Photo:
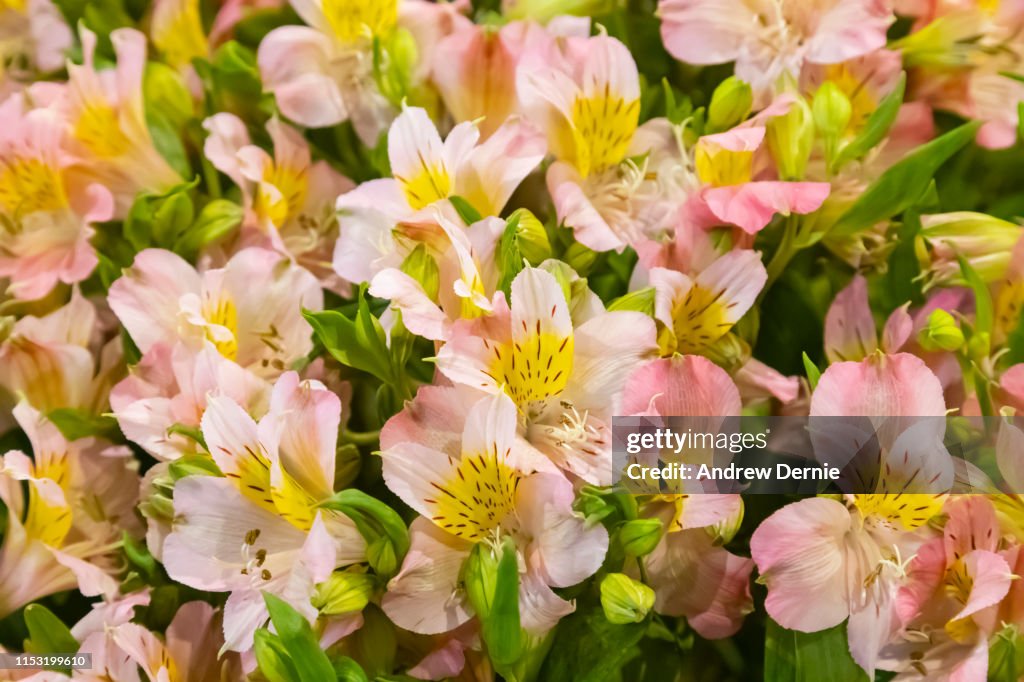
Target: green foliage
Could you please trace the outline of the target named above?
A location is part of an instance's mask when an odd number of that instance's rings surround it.
[[[867,676],[851,657],[849,651],[845,624],[815,633],[803,633],[785,629],[770,619],[767,626],[765,648],[766,654],[764,676],[765,682],[817,682],[821,680],[841,680],[845,682],[868,682]]]
[[[264,598],[275,633],[263,630],[267,634],[259,635],[263,643],[257,642],[256,655],[265,674],[270,670],[275,677],[268,676],[272,682],[301,682],[311,680],[332,680],[336,678],[334,667],[324,651],[320,647],[318,638],[305,618],[286,602],[275,595],[264,592]],[[263,669],[264,660],[269,665]]]

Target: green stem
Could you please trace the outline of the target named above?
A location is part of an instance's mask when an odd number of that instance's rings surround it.
[[[342,443],[350,443],[356,445],[373,445],[379,442],[380,434],[380,430],[362,432],[350,431],[346,429],[342,431],[341,437]]]
[[[795,246],[798,224],[796,216],[791,215],[786,219],[782,238],[772,258],[767,267],[767,281],[763,291],[767,291],[778,278],[795,255],[798,250]]]

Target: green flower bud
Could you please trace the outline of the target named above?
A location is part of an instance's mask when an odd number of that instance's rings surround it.
[[[590,270],[596,262],[598,254],[594,251],[577,242],[573,242],[566,250],[564,256],[565,262],[577,272],[585,276]]]
[[[721,131],[729,129],[742,122],[751,111],[753,99],[751,86],[734,75],[719,84],[713,93],[708,110],[708,123],[712,131]]]
[[[508,222],[516,221],[516,238],[520,253],[531,265],[536,266],[552,255],[548,236],[543,224],[530,210],[521,208],[517,210],[508,218]]]
[[[991,350],[991,341],[990,334],[986,332],[980,332],[971,337],[967,345],[969,356],[976,361],[981,361],[989,357]]]
[[[428,253],[424,244],[419,244],[405,259],[401,266],[401,271],[417,281],[423,288],[428,297],[436,302],[439,289],[439,268],[434,258]]]
[[[965,339],[963,333],[954,317],[946,311],[941,309],[936,309],[929,316],[927,326],[920,331],[918,337],[918,342],[925,350],[934,351],[938,350],[957,351],[963,346]]]
[[[321,613],[325,615],[337,615],[362,611],[370,600],[376,588],[374,577],[366,573],[352,570],[333,572],[327,580],[317,585],[312,600],[312,605]]]
[[[801,96],[797,95],[789,111],[785,114],[771,118],[767,124],[767,142],[778,169],[781,180],[799,180],[803,179],[811,152],[815,134],[815,128],[812,112],[805,99]]]
[[[239,204],[223,199],[217,199],[210,202],[203,207],[192,226],[179,235],[173,246],[175,252],[184,255],[194,254],[202,248],[226,236],[240,225],[244,216],[244,210]]]
[[[814,122],[818,129],[823,135],[838,137],[844,133],[849,123],[852,113],[852,108],[850,100],[836,84],[827,80],[818,90],[813,99],[812,108]]]
[[[629,557],[642,557],[653,551],[663,535],[663,523],[657,519],[635,519],[626,522],[619,531],[619,538],[624,551]]]
[[[608,311],[635,311],[654,316],[655,289],[652,287],[647,287],[637,291],[626,294],[616,299],[609,304]]]
[[[463,564],[460,580],[464,587],[470,604],[477,615],[482,619],[486,619],[490,612],[490,607],[493,600],[497,576],[497,569],[499,558],[486,543],[477,543],[471,552],[469,557]]]
[[[606,618],[610,623],[617,624],[639,623],[645,619],[653,606],[655,599],[655,594],[654,590],[622,573],[612,573],[605,576],[600,586],[601,604]]]
[[[193,99],[180,73],[166,64],[150,61],[145,64],[143,83],[143,96],[147,112],[157,112],[179,129],[194,115]]]
[[[914,243],[918,258],[926,274],[925,290],[935,286],[965,286],[958,258],[963,257],[986,283],[994,283],[1004,277],[1010,262],[1014,247],[1024,233],[1020,225],[980,213],[962,211],[949,213],[928,215],[921,218],[920,242]]]

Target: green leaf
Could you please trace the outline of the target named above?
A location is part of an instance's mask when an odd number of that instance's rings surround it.
[[[822,372],[804,351],[802,357],[806,375],[812,391],[816,388]]]
[[[841,680],[845,682],[867,682],[867,675],[850,656],[845,624],[815,633],[803,633],[785,629],[769,619],[766,632],[764,682],[817,682],[821,680]]]
[[[980,123],[975,121],[959,127],[914,150],[880,176],[837,221],[830,231],[831,236],[838,236],[854,234],[892,217],[917,203],[927,190],[935,173],[942,164],[974,138]]]
[[[26,652],[37,654],[74,653],[78,651],[79,644],[65,624],[58,617],[45,607],[39,604],[30,604],[24,609],[23,617],[30,636],[24,644]]]
[[[963,256],[959,255],[957,257],[964,280],[974,294],[975,302],[975,332],[980,333],[986,333],[990,335],[993,331],[994,317],[993,303],[990,290],[984,281],[977,272]]]
[[[612,301],[607,307],[607,311],[634,311],[641,312],[649,316],[654,316],[655,290],[653,287],[647,287],[637,291],[626,294]]]
[[[49,412],[46,416],[61,432],[64,437],[70,441],[93,436],[101,436],[107,438],[112,438],[118,434],[118,428],[116,420],[112,417],[104,415],[91,415],[82,410],[74,408],[59,408]]]
[[[404,521],[392,508],[376,499],[356,489],[347,489],[337,493],[327,501],[320,503],[322,507],[342,512],[352,520],[367,544],[368,559],[377,574],[387,578],[395,574],[409,548],[409,539],[408,530]]]
[[[996,635],[991,645],[989,657],[989,672],[988,681],[993,682],[1018,682],[1024,674],[1024,639],[1016,625],[1007,625]]]
[[[550,652],[542,667],[539,679],[550,680],[571,680],[575,682],[613,682],[630,679],[623,671],[623,666],[640,654],[638,644],[647,629],[647,622],[619,625],[608,622],[599,605],[588,608],[578,608],[576,612],[561,620],[556,630]]]
[[[510,290],[511,284],[514,279],[524,267],[523,257],[518,242],[518,215],[510,217],[499,241],[497,259],[498,266],[501,276],[499,281],[498,288],[505,292],[506,296],[510,296]]]
[[[303,310],[303,315],[326,350],[337,360],[343,364],[370,373],[389,385],[397,382],[382,329],[377,320],[369,311],[362,296],[354,321],[336,310],[318,311]]]
[[[520,623],[519,602],[519,572],[516,548],[510,538],[506,538],[502,548],[502,554],[497,564],[494,592],[489,614],[483,620],[482,634],[490,657],[499,671],[504,666],[510,666],[520,657],[523,647],[523,634]]]
[[[896,234],[896,245],[889,258],[885,276],[884,296],[886,311],[891,311],[907,302],[920,303],[923,299],[920,278],[920,262],[915,251],[915,243],[921,227],[918,209],[906,211]]]
[[[292,661],[280,637],[265,629],[260,629],[255,632],[254,641],[254,651],[259,669],[269,682],[303,682]]]
[[[155,148],[174,170],[183,178],[191,177],[193,173],[180,133],[180,129],[166,114],[159,110],[147,110],[145,113],[146,123]]]
[[[468,226],[480,221],[482,218],[481,214],[463,197],[455,195],[448,198],[449,201],[455,209],[464,223]]]
[[[333,659],[333,664],[337,682],[370,682],[366,674],[356,661],[349,657],[345,656],[341,656]]]
[[[861,158],[880,143],[888,133],[896,118],[904,98],[906,82],[906,72],[901,75],[896,87],[879,104],[869,117],[863,128],[856,137],[841,149],[832,165],[833,172],[849,161]]]
[[[270,593],[264,591],[263,596],[274,627],[300,681],[313,680],[335,680],[334,669],[328,657],[320,647],[318,639],[307,620],[285,601]]]
[[[169,196],[157,205],[153,213],[152,234],[154,242],[159,245],[168,245],[174,242],[177,235],[185,232],[192,224],[195,216],[193,203],[186,192],[178,192]]]
[[[210,202],[203,207],[195,221],[190,227],[177,235],[172,247],[175,252],[187,257],[197,252],[201,248],[222,238],[237,228],[242,222],[244,215],[244,210],[240,205],[228,200],[218,199]]]
[[[126,530],[122,536],[122,544],[125,556],[133,568],[150,584],[155,583],[160,574],[160,569],[156,561],[145,544],[135,540]]]
[[[175,482],[185,477],[194,475],[219,476],[223,475],[217,464],[210,456],[203,454],[197,454],[195,455],[185,455],[169,463],[168,468],[168,473]]]

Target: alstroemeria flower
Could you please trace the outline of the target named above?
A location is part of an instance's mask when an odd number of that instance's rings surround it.
[[[992,504],[986,497],[971,495],[949,503],[947,509],[949,517],[941,536],[922,546],[908,566],[907,584],[900,589],[896,602],[896,611],[903,627],[880,651],[880,668],[902,673],[897,679],[959,680],[982,682],[988,667],[988,640],[999,626],[998,608],[1016,578],[1000,548],[1000,532]]]
[[[460,569],[476,543],[499,547],[503,538],[511,537],[517,548],[520,566],[519,608],[524,629],[539,636],[552,628],[560,618],[575,610],[573,604],[558,597],[550,588],[574,586],[599,569],[608,546],[608,534],[601,525],[590,526],[572,510],[573,486],[559,473],[533,473],[526,459],[517,456],[517,417],[515,404],[504,394],[482,397],[467,412],[462,436],[426,445],[411,441],[382,443],[383,472],[387,486],[422,516],[411,525],[412,545],[397,576],[390,583],[382,604],[391,619],[406,629],[427,634],[449,631],[469,620],[473,614],[460,582]]]
[[[727,333],[731,328],[751,307],[768,277],[757,251],[736,250],[722,256],[692,279],[683,273],[663,268],[652,268],[649,274],[650,283],[656,290],[655,316],[664,326],[666,337],[662,354],[680,353],[693,354],[706,350]]]
[[[925,540],[926,523],[940,512],[953,479],[952,461],[933,450],[936,424],[944,426],[945,405],[940,383],[919,358],[905,354],[888,356],[876,353],[861,362],[833,363],[822,376],[811,400],[810,417],[847,417],[881,421],[877,437],[880,449],[872,464],[885,469],[875,476],[876,487],[871,493],[848,495],[842,501],[814,497],[785,506],[760,525],[751,541],[751,554],[769,591],[765,608],[781,626],[809,633],[829,628],[849,618],[849,642],[854,659],[871,675],[876,665],[879,647],[898,629],[893,607],[897,588],[905,573],[905,563]],[[864,444],[861,432],[847,434],[844,422],[837,419],[827,424],[828,457],[833,462],[842,457],[842,440],[847,436]]]
[[[169,65],[177,69],[190,67],[192,59],[208,57],[210,51],[209,42],[203,29],[199,0],[154,0],[150,22],[150,35],[155,45]]]
[[[374,43],[387,44],[396,31],[407,31],[422,55],[432,47],[416,37],[437,40],[447,26],[461,18],[444,5],[410,0],[292,0],[291,4],[308,26],[282,26],[271,31],[259,44],[258,60],[264,85],[275,95],[278,107],[286,117],[308,127],[327,127],[349,120],[364,143],[372,147],[394,117],[394,107],[379,90],[374,73]]]
[[[9,291],[18,298],[35,299],[44,296],[59,282],[74,283],[86,279],[97,263],[97,257],[89,241],[93,233],[93,224],[110,219],[113,215],[113,197],[104,186],[84,180],[72,170],[76,160],[66,150],[65,122],[53,111],[48,109],[27,110],[26,98],[20,94],[9,97],[0,107],[0,213],[10,227],[0,230],[0,277],[10,277]]]
[[[324,161],[312,161],[309,146],[299,133],[274,117],[266,125],[273,145],[272,155],[253,144],[244,123],[232,113],[219,113],[207,119],[203,125],[210,133],[204,144],[204,153],[214,166],[229,176],[241,190],[247,214],[243,227],[242,244],[270,248],[290,256],[323,280],[331,275],[331,256],[338,233],[338,224],[334,205],[338,196],[354,187],[349,180],[335,171]]]
[[[322,307],[322,291],[315,277],[276,252],[251,247],[236,254],[222,267],[199,272],[173,252],[148,248],[137,255],[131,268],[109,288],[109,304],[144,355],[158,343],[169,344],[178,339],[200,346],[203,339],[210,341],[221,355],[260,376],[269,378],[277,375],[312,349],[311,330],[300,313],[303,308],[317,310]]]
[[[505,221],[494,217],[486,218],[464,229],[438,211],[434,220],[448,239],[431,239],[421,243],[424,247],[423,257],[432,259],[437,267],[437,291],[427,292],[424,284],[397,267],[385,267],[374,275],[368,292],[374,296],[392,300],[392,307],[401,312],[403,324],[412,332],[434,341],[448,340],[453,324],[460,319],[471,319],[490,314],[493,310],[491,299],[497,286],[499,273],[495,262],[495,249],[506,227]]]
[[[680,61],[703,65],[736,61],[735,72],[738,77],[753,86],[757,93],[770,93],[779,77],[787,73],[798,78],[804,64],[835,64],[861,56],[884,46],[888,27],[895,19],[889,4],[880,0],[828,0],[824,2],[800,0],[659,0],[658,13],[662,20],[661,34],[667,50]]]
[[[914,330],[914,323],[905,306],[895,309],[886,322],[881,340],[879,340],[874,319],[869,306],[867,284],[864,276],[858,275],[834,299],[825,318],[824,341],[826,356],[830,362],[859,361],[879,350],[891,354],[898,352],[909,340]]]
[[[90,611],[71,627],[71,634],[79,644],[78,653],[87,653],[91,655],[91,669],[87,677],[82,670],[77,674],[88,682],[102,682],[138,679],[138,668],[136,663],[125,656],[113,640],[112,633],[117,626],[130,622],[135,616],[135,607],[145,607],[151,603],[151,591],[148,587],[138,591],[114,596],[106,600],[94,603]],[[71,679],[65,677],[55,679]]]
[[[0,498],[7,507],[6,526],[0,551],[0,614],[5,615],[40,597],[74,588],[88,596],[115,595],[118,583],[112,576],[119,572],[117,553],[124,531],[140,536],[141,528],[134,513],[138,492],[138,475],[129,449],[110,446],[92,439],[66,440],[55,425],[25,403],[20,403],[12,412],[32,445],[32,458],[17,450],[7,452],[0,460]],[[28,495],[23,494],[23,484],[27,482]]]
[[[681,493],[652,496],[643,506],[644,516],[661,519],[667,532],[652,553],[643,559],[656,596],[655,608],[659,613],[686,617],[687,623],[703,637],[718,638],[730,636],[738,630],[744,617],[753,608],[749,580],[754,565],[752,560],[735,555],[716,542],[717,528],[727,529],[736,526],[742,517],[743,504],[739,495]],[[652,361],[640,367],[628,377],[621,412],[632,415],[713,417],[738,416],[742,410],[738,389],[725,371],[705,358],[697,356],[677,356]]]
[[[175,426],[198,429],[209,395],[226,395],[241,405],[251,414],[263,414],[271,391],[268,383],[220,354],[210,341],[204,341],[198,352],[181,342],[173,346],[157,343],[149,349],[136,366],[129,368],[129,375],[110,390],[110,405],[122,431],[127,437],[159,460],[171,460],[196,451],[197,444],[192,438],[171,430]]]
[[[117,338],[101,346],[96,338],[97,314],[95,306],[81,295],[77,288],[72,291],[70,302],[41,317],[28,315],[15,322],[8,337],[0,344],[0,365],[5,369],[0,375],[0,386],[45,414],[59,408],[72,408],[95,414],[105,409],[110,386],[120,369],[121,343]]]
[[[225,396],[211,396],[202,419],[202,433],[208,449],[224,476],[189,476],[178,481],[174,488],[175,521],[163,547],[163,564],[173,579],[199,589],[231,593],[224,609],[225,648],[241,652],[251,648],[254,631],[268,619],[262,593],[266,590],[284,599],[311,620],[317,615],[310,601],[314,585],[325,580],[336,567],[364,561],[365,544],[352,522],[342,514],[318,509],[318,504],[333,494],[336,444],[340,419],[340,399],[318,382],[300,382],[296,372],[282,374],[273,389],[269,411],[256,423],[238,403]]]
[[[184,181],[169,164],[155,147],[146,122],[142,85],[146,56],[146,36],[137,30],[126,28],[116,29],[109,34],[117,56],[116,69],[97,70],[94,61],[97,37],[83,26],[80,30],[84,61],[82,65],[69,64],[67,88],[60,93],[54,104],[68,121],[70,128],[70,149],[83,160],[88,175],[94,177],[113,193],[118,214],[123,216],[139,191],[162,192]]]
[[[567,300],[556,278],[540,268],[526,268],[516,276],[511,285],[511,308],[505,305],[503,296],[496,296],[494,314],[476,327],[470,320],[457,324],[451,339],[439,350],[437,368],[452,381],[493,393],[507,393],[517,405],[527,440],[561,468],[595,484],[610,484],[611,468],[610,419],[615,410],[626,374],[642,359],[653,356],[655,337],[654,321],[641,313],[624,311],[604,312],[594,315],[574,329]]]
[[[518,69],[517,87],[526,115],[545,129],[555,161],[548,170],[547,182],[559,219],[574,230],[578,241],[595,250],[620,250],[637,238],[637,227],[631,219],[630,201],[645,179],[644,174],[628,157],[639,120],[640,90],[637,68],[629,50],[616,39],[603,35],[590,38],[569,38],[565,56],[560,63],[546,55],[523,61]]]

